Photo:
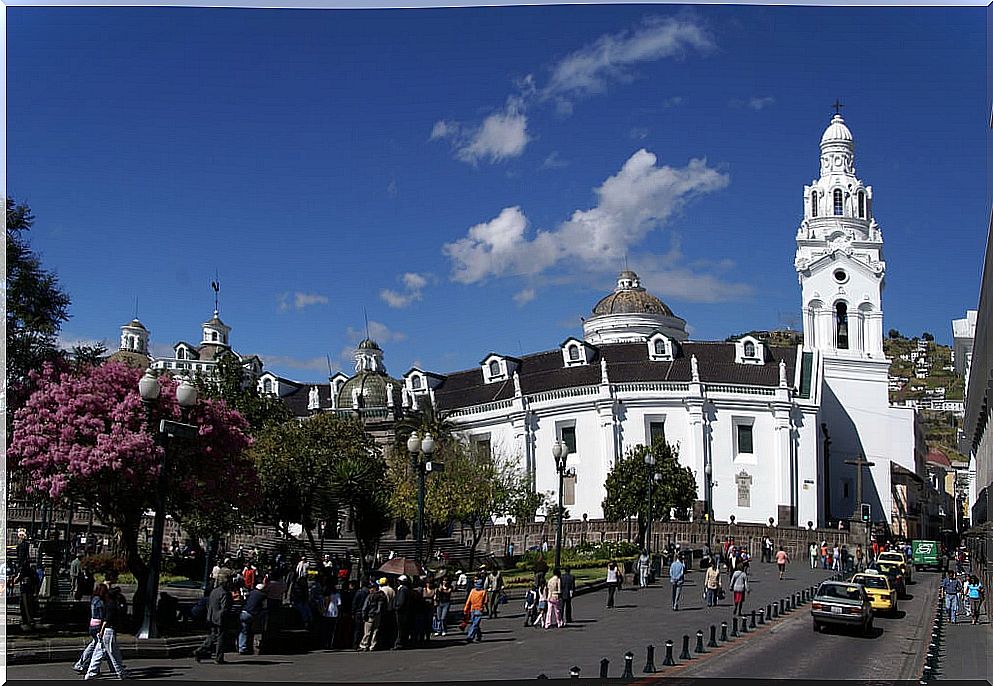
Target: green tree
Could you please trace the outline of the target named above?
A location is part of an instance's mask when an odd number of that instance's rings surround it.
[[[246,376],[246,372],[238,358],[232,353],[226,352],[218,360],[212,375],[197,374],[193,381],[203,397],[222,400],[241,414],[248,421],[252,435],[257,435],[266,430],[290,420],[293,415],[287,406],[277,396],[259,393],[256,385]]]
[[[320,521],[336,523],[340,508],[348,508],[358,528],[356,535],[360,542],[360,553],[363,557],[370,541],[375,541],[386,527],[386,501],[377,491],[381,490],[385,464],[379,447],[358,420],[325,413],[297,421],[291,421],[272,427],[260,435],[250,452],[258,472],[263,495],[261,517],[288,532],[289,523],[298,523],[303,527],[312,556],[320,563],[322,558],[315,532]]]
[[[6,363],[8,426],[15,411],[23,406],[35,387],[30,376],[31,372],[40,372],[45,363],[61,360],[56,338],[63,324],[69,317],[70,298],[61,288],[56,275],[42,266],[40,258],[30,247],[26,235],[35,220],[27,204],[18,204],[12,197],[6,197],[6,204]]]
[[[638,519],[638,544],[644,546],[648,517],[648,484],[655,474],[659,475],[652,489],[653,515],[659,519],[668,519],[669,509],[685,510],[691,508],[696,498],[696,481],[691,469],[679,465],[677,448],[660,439],[650,447],[637,444],[615,463],[605,482],[606,496],[602,503],[605,519],[618,521],[636,515]],[[654,458],[654,466],[646,465],[645,458],[650,452]]]

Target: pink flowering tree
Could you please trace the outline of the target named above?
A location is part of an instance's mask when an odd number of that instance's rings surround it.
[[[144,511],[155,508],[158,474],[164,457],[162,442],[151,433],[161,419],[181,420],[175,392],[177,381],[165,376],[159,378],[163,391],[148,413],[137,391],[142,371],[119,363],[107,363],[99,366],[61,372],[50,366],[37,376],[35,392],[15,415],[13,434],[7,456],[10,468],[20,473],[27,491],[56,503],[71,501],[92,508],[103,522],[116,530],[130,570],[136,576],[141,597],[149,567],[139,551],[138,536]],[[196,440],[171,439],[167,513],[183,524],[188,521],[202,529],[214,522],[229,522],[231,510],[250,511],[259,501],[258,479],[253,462],[245,456],[250,443],[247,421],[221,401],[201,399],[191,411],[187,420],[200,428]],[[145,598],[135,597],[136,610]]]

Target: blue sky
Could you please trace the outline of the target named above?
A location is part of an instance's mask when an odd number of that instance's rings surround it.
[[[105,340],[112,349],[135,304],[158,352],[180,339],[195,342],[214,305],[210,282],[219,273],[222,315],[238,352],[261,354],[268,368],[298,380],[319,381],[327,376],[326,356],[348,374],[353,344],[364,335],[364,313],[395,377],[415,364],[439,373],[472,367],[491,350],[516,355],[548,349],[581,330],[580,319],[612,285],[625,260],[703,341],[798,322],[799,294],[793,262],[803,189],[818,173],[818,142],[839,97],[856,140],[856,173],[874,188],[874,210],[886,241],[885,327],[950,340],[950,321],[976,305],[988,219],[986,152],[986,29],[983,8],[829,8],[637,5],[356,11],[159,8],[8,8],[7,192],[30,204],[38,220],[30,238],[73,299],[65,341]]]

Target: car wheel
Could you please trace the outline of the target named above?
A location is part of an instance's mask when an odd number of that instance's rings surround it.
[[[813,621],[813,629],[815,633],[819,633],[822,632],[823,626],[819,622],[815,621]]]

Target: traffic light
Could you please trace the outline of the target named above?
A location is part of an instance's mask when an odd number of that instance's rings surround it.
[[[871,521],[871,505],[868,503],[862,503],[861,506],[861,521],[866,522]]]

